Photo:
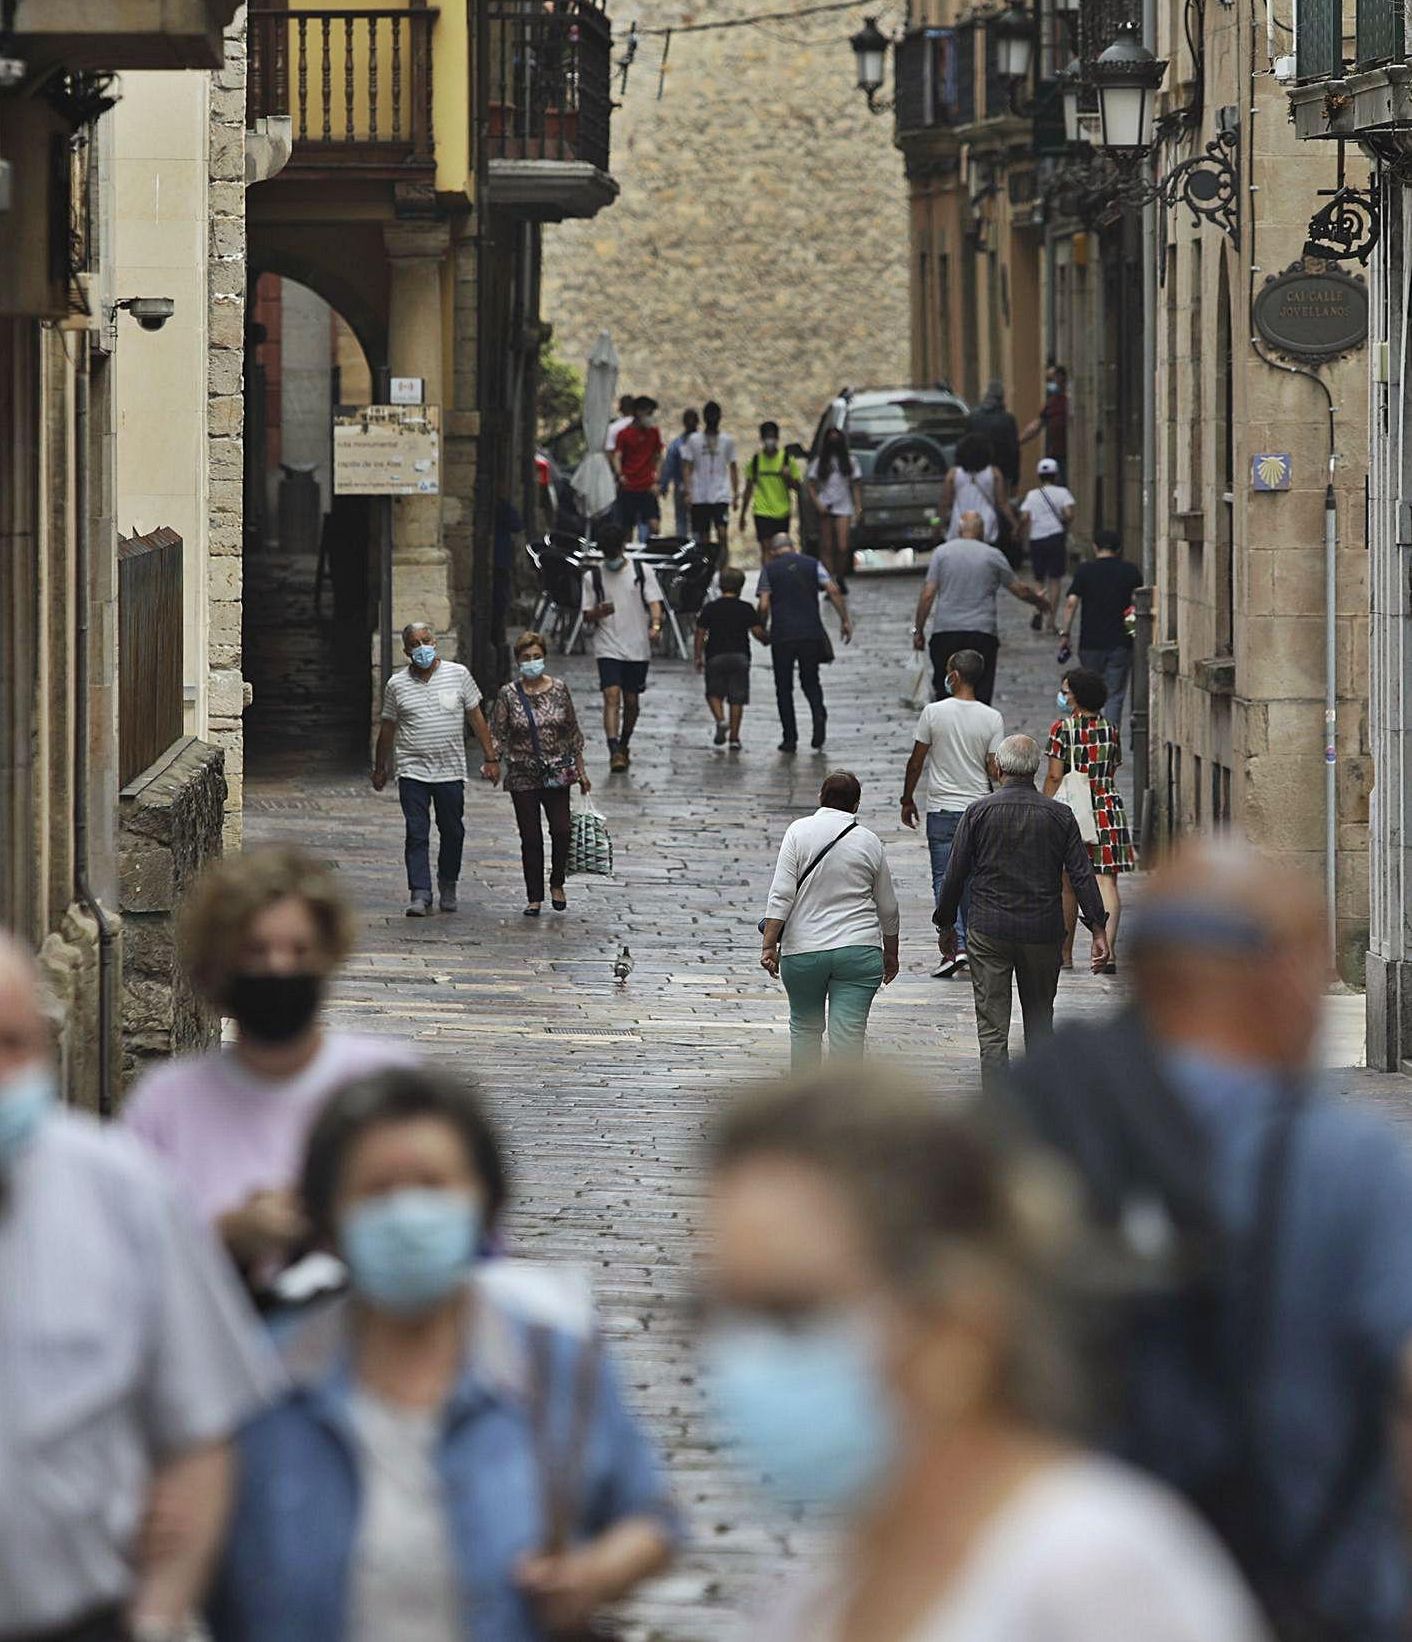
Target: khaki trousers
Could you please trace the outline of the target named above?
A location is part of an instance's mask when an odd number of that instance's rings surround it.
[[[1057,941],[1036,944],[996,939],[972,929],[968,931],[966,952],[973,986],[982,1075],[986,1083],[1003,1073],[1009,1062],[1008,1044],[1012,1009],[1012,978],[1019,992],[1027,1050],[1053,1030],[1053,1009],[1061,963],[1061,943]]]

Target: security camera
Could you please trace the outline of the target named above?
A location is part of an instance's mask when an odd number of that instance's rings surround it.
[[[174,299],[167,297],[126,298],[115,305],[119,308],[127,309],[142,328],[152,332],[160,331],[172,316],[175,308]]]

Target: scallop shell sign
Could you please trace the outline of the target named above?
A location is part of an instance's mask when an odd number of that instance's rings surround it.
[[[1323,363],[1365,345],[1368,329],[1368,293],[1365,281],[1336,267],[1296,262],[1279,274],[1268,277],[1252,303],[1252,321],[1263,340],[1281,354],[1310,363]]]

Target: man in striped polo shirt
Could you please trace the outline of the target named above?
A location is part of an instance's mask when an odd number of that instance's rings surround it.
[[[500,778],[498,755],[481,707],[482,694],[466,667],[438,656],[434,631],[427,623],[412,622],[403,629],[403,644],[410,664],[386,682],[372,778],[373,789],[381,791],[387,782],[389,755],[396,750],[399,797],[405,820],[405,857],[410,897],[407,917],[429,916],[432,906],[429,845],[432,809],[439,833],[438,884],[441,911],[454,913],[464,840],[464,784],[468,775],[465,750],[465,726],[468,721],[483,752],[482,776],[493,783]]]

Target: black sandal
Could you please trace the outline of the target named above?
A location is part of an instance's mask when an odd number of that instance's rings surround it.
[[[541,907],[527,905],[523,910],[523,916],[531,918],[539,918],[541,914]]]
[[[566,911],[568,905],[566,895],[561,893],[560,897],[555,897],[552,885],[550,892],[551,898],[551,905],[553,909],[558,912]]]

